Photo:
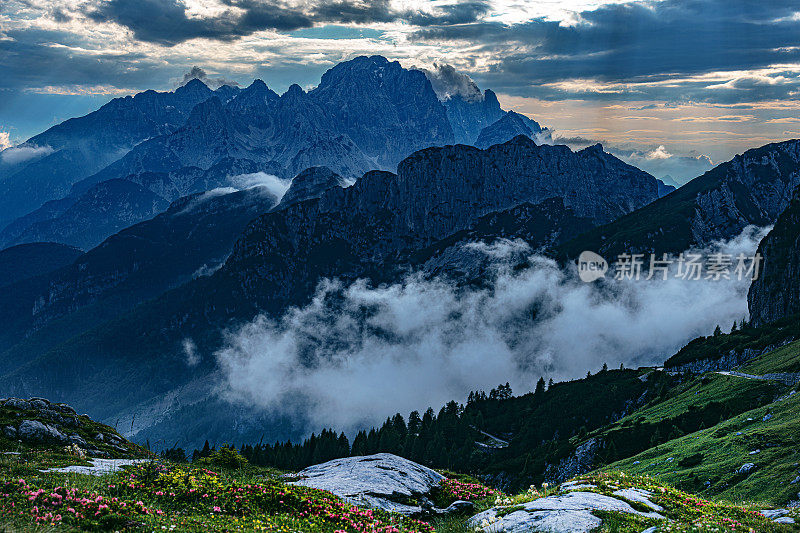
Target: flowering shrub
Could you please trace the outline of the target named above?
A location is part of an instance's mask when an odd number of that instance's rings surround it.
[[[479,500],[490,497],[500,496],[500,492],[480,484],[464,482],[447,478],[440,485],[440,489],[449,497],[453,499],[471,501]]]
[[[62,524],[83,530],[117,530],[122,529],[196,531],[230,530],[295,531],[401,533],[433,533],[433,528],[427,523],[388,513],[354,507],[325,491],[286,485],[273,479],[257,483],[242,483],[208,469],[179,465],[154,467],[140,464],[121,474],[104,478],[103,490],[88,491],[47,484],[57,476],[47,476],[37,484],[24,478],[3,480],[0,485],[0,521],[28,519],[36,523]]]
[[[592,491],[612,495],[614,491],[629,488],[635,488],[653,493],[650,500],[664,508],[663,514],[672,521],[660,525],[658,531],[687,533],[702,532],[755,532],[784,531],[780,526],[769,521],[754,508],[707,500],[663,484],[648,476],[630,476],[623,472],[614,471],[580,477],[574,480],[597,486]]]
[[[0,490],[0,501],[2,501],[2,513],[7,517],[28,516],[37,523],[62,523],[80,526],[85,529],[112,529],[128,523],[133,519],[154,515],[162,515],[163,511],[146,506],[142,501],[127,500],[60,486],[49,488],[42,488],[28,482],[22,478],[4,482]]]

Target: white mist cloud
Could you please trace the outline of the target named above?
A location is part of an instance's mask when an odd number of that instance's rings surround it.
[[[192,339],[187,338],[182,341],[182,348],[184,353],[186,364],[191,367],[196,366],[200,361],[200,356],[197,351],[196,345]]]
[[[264,187],[280,201],[283,196],[290,187],[292,179],[282,179],[274,175],[263,172],[257,172],[255,173],[238,175],[230,177],[231,184],[238,189],[247,189],[255,187]]]
[[[444,101],[459,94],[464,100],[472,102],[482,101],[484,96],[480,89],[468,75],[458,71],[452,65],[434,63],[433,69],[418,68],[426,75],[439,99],[439,100]]]
[[[0,151],[5,150],[11,147],[12,145],[9,132],[0,131]]]
[[[213,189],[198,194],[188,202],[184,208],[177,215],[183,215],[188,214],[207,201],[217,197],[233,193],[238,191],[238,189],[233,187],[221,187]]]
[[[9,164],[16,164],[38,157],[48,155],[54,151],[51,147],[47,146],[21,145],[19,146],[7,148],[0,153],[0,158],[2,158],[3,162]],[[0,135],[0,148],[2,148],[3,142],[3,137]],[[5,139],[10,145],[10,139]]]
[[[514,269],[507,259],[519,253],[522,241],[498,241],[497,245],[473,244],[467,246],[486,253],[497,265],[483,288],[460,288],[447,281],[414,274],[393,285],[374,287],[362,280],[346,287],[338,281],[323,280],[311,304],[290,310],[277,320],[262,316],[227,336],[227,345],[216,354],[221,376],[219,391],[228,400],[305,418],[312,428],[331,427],[348,430],[375,424],[394,413],[437,407],[453,399],[463,399],[470,390],[488,389],[509,380],[517,394],[532,389],[539,376],[559,380],[579,377],[608,363],[611,367],[660,364],[690,340],[711,333],[717,324],[725,328],[747,315],[746,297],[749,281],[628,280],[587,284],[578,280],[573,268],[564,271],[549,259],[531,255],[527,269]],[[709,251],[752,254],[766,231],[749,228],[738,238],[711,246]]]

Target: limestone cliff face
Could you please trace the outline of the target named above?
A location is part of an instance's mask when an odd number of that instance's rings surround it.
[[[322,276],[352,279],[363,275],[378,280],[390,279],[397,269],[408,264],[415,253],[463,230],[472,229],[482,216],[524,205],[545,205],[534,213],[516,213],[543,226],[540,231],[526,230],[534,239],[533,247],[553,243],[555,226],[564,222],[567,237],[657,199],[656,179],[595,147],[575,153],[564,146],[537,146],[531,139],[520,136],[505,144],[484,150],[462,145],[420,150],[399,164],[397,174],[381,171],[370,171],[349,188],[331,187],[319,199],[301,202],[257,218],[246,230],[220,274],[258,307],[274,308],[307,296]],[[444,249],[455,245],[450,242],[438,248]],[[431,259],[419,256],[420,263]],[[554,211],[550,218],[543,212]]]
[[[494,92],[488,89],[481,94],[476,85],[475,92],[471,98],[460,94],[450,95],[442,102],[446,109],[448,118],[453,129],[455,143],[475,145],[477,139],[484,128],[488,127],[504,117],[506,112],[502,110]],[[512,137],[507,137],[504,141]]]
[[[800,187],[795,192],[792,201],[779,217],[772,230],[759,245],[758,251],[763,257],[762,271],[759,277],[752,283],[748,296],[748,303],[751,319],[757,324],[769,323],[800,312]]]
[[[794,190],[800,183],[800,140],[790,140],[749,150],[718,166],[654,202],[609,224],[595,228],[562,247],[562,255],[575,258],[583,250],[594,250],[607,257],[613,257],[621,253],[679,253],[693,246],[702,246],[716,240],[729,239],[738,235],[749,225],[763,226],[773,224],[789,203]]]
[[[715,169],[719,182],[718,186],[697,194],[695,214],[691,222],[691,230],[696,242],[705,242],[741,231],[748,224],[767,225],[775,222],[781,212],[786,208],[794,190],[800,183],[800,141],[795,140],[774,144],[748,151]]]
[[[427,149],[413,154],[398,166],[396,203],[401,211],[403,221],[412,231],[436,238],[441,238],[463,228],[476,217],[491,211],[506,209],[522,202],[538,203],[548,198],[559,197],[579,216],[592,219],[596,224],[605,223],[657,199],[657,180],[650,175],[625,163],[603,151],[599,145],[575,152],[564,146],[536,145],[530,138],[519,136],[506,143],[484,150],[462,146]]]
[[[307,200],[320,197],[328,190],[337,187],[342,187],[347,186],[346,181],[337,174],[328,168],[329,167],[311,167],[301,172],[293,178],[292,182],[289,188],[282,198],[276,209],[282,209],[294,204]]]

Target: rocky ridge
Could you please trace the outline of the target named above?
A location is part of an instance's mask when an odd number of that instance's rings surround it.
[[[141,450],[124,439],[112,428],[93,422],[87,415],[78,415],[74,409],[68,405],[54,403],[42,398],[21,399],[17,398],[0,399],[0,439],[4,440],[0,447],[7,449],[49,448],[60,446],[70,453],[83,457],[88,456],[110,458],[141,454]]]
[[[795,314],[800,313],[800,188],[797,188],[788,206],[778,218],[773,228],[758,246],[758,253],[763,259],[760,275],[753,282],[748,293],[748,306],[751,319],[755,325],[769,323]]]

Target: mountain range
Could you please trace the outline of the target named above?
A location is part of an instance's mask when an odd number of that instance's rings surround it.
[[[524,115],[502,110],[494,92],[475,89],[468,95],[437,91],[425,73],[376,56],[357,58],[330,68],[316,88],[306,91],[295,84],[280,96],[258,79],[245,89],[229,87],[213,91],[196,79],[170,93],[147,92],[110,102],[92,114],[57,125],[25,145],[48,148],[37,158],[0,168],[1,203],[10,207],[0,241],[11,247],[0,251],[0,320],[5,325],[0,334],[0,387],[9,394],[64,400],[140,439],[177,440],[284,438],[304,433],[303,421],[229,406],[215,392],[217,365],[214,357],[230,332],[262,315],[276,320],[291,309],[309,305],[321,280],[334,279],[346,284],[366,279],[377,286],[398,281],[410,273],[449,280],[457,286],[480,285],[487,267],[468,245],[507,239],[567,263],[585,249],[609,256],[623,252],[674,253],[736,236],[748,225],[776,225],[762,245],[765,278],[751,287],[751,316],[768,323],[798,310],[796,290],[777,295],[797,271],[796,189],[800,184],[800,141],[785,141],[746,151],[676,190],[594,145],[579,151],[551,143],[550,131]]]
[[[324,74],[318,86],[307,92],[295,84],[280,96],[259,79],[243,89],[224,86],[213,92],[197,78],[170,93],[147,92],[114,100],[89,115],[64,122],[30,139],[19,148],[34,148],[46,154],[0,170],[0,245],[49,240],[88,249],[123,227],[155,215],[145,205],[162,208],[179,197],[217,187],[236,185],[231,178],[243,173],[264,172],[287,180],[311,166],[326,166],[350,181],[373,169],[394,170],[398,162],[418,149],[461,142],[473,145],[481,132],[506,116],[493,92],[479,90],[468,99],[457,95],[438,96],[423,71],[406,69],[380,56],[360,57],[337,65]],[[141,190],[129,186],[125,198],[110,198],[104,203],[97,203],[99,185],[116,178],[138,184]],[[490,136],[493,145],[520,133],[536,136],[544,130],[533,120],[514,114],[515,121],[525,121],[522,129],[505,129]],[[90,221],[91,231],[75,231],[75,220]]]

